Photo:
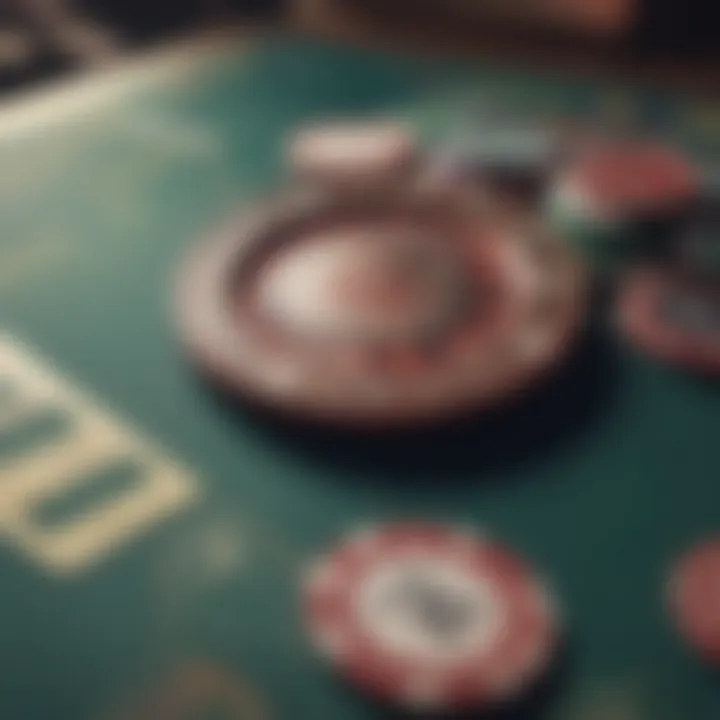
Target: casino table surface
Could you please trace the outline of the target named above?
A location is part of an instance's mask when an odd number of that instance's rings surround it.
[[[568,632],[564,656],[537,701],[517,709],[517,718],[663,720],[715,717],[720,711],[720,683],[684,649],[670,627],[663,606],[667,571],[679,552],[720,525],[720,400],[716,386],[638,355],[612,333],[601,311],[567,364],[542,387],[497,412],[447,428],[362,439],[286,424],[248,412],[205,387],[187,365],[174,334],[170,298],[176,270],[185,250],[220,218],[287,182],[282,142],[296,125],[326,116],[406,116],[429,140],[449,134],[476,101],[507,104],[529,116],[639,114],[704,157],[719,145],[720,108],[657,91],[628,90],[475,64],[397,55],[300,37],[191,43],[12,104],[0,112],[0,359],[0,610],[0,717],[15,720],[262,718],[360,720],[384,716],[384,711],[340,683],[312,656],[297,608],[297,583],[305,563],[351,526],[400,517],[417,517],[481,527],[519,551],[546,573],[562,602]]]

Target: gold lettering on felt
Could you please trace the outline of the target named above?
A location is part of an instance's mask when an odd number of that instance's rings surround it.
[[[67,431],[45,440],[18,454],[0,458],[0,532],[47,571],[56,575],[77,575],[100,563],[115,551],[197,500],[199,488],[193,474],[60,375],[11,337],[0,333],[0,386],[6,390],[0,394],[0,436],[48,413],[61,411],[68,419]],[[103,501],[65,522],[48,527],[39,522],[37,515],[43,505],[93,481],[97,473],[128,460],[138,467],[138,478],[119,495]]]

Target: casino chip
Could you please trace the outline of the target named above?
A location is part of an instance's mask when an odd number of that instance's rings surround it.
[[[519,559],[497,543],[459,529],[416,523],[400,523],[376,526],[344,538],[329,555],[316,562],[307,573],[304,598],[307,623],[313,644],[345,678],[375,697],[402,708],[432,712],[493,707],[517,699],[548,671],[560,637],[557,611],[543,583]]]
[[[679,561],[670,578],[669,595],[669,605],[678,630],[687,643],[709,662],[720,665],[720,538],[712,538],[704,541],[693,549]]]
[[[622,328],[639,347],[657,356],[701,372],[713,374],[720,372],[720,287],[698,282],[683,275],[660,270],[647,270],[631,274],[621,285],[619,296],[619,321]]]
[[[611,142],[599,141],[589,144],[561,170],[550,193],[549,209],[556,223],[592,257],[599,260],[636,254],[663,255],[674,230],[688,211],[699,190],[700,174],[689,160],[674,150],[646,142],[616,140]]]
[[[302,129],[295,134],[290,143],[288,151],[289,161],[297,177],[302,181],[311,181],[334,188],[345,186],[377,189],[377,186],[402,180],[414,167],[417,159],[416,139],[411,130],[402,124],[387,120],[383,121],[324,123]]]
[[[492,404],[522,389],[552,367],[567,350],[581,323],[585,296],[582,274],[569,253],[534,221],[496,215],[467,203],[461,193],[418,191],[409,182],[380,195],[327,192],[305,187],[253,212],[243,214],[193,250],[181,274],[177,295],[181,333],[194,359],[222,385],[261,404],[299,417],[349,424],[402,424],[453,416]]]

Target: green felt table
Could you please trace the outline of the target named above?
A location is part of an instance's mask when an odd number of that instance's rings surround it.
[[[447,134],[476,99],[496,100],[537,116],[613,114],[637,110],[704,155],[718,142],[718,108],[655,91],[633,93],[584,82],[435,59],[406,57],[300,38],[275,37],[192,44],[9,106],[0,113],[0,538],[0,717],[15,720],[260,718],[366,720],[384,712],[336,681],[308,649],[297,610],[296,586],[303,564],[351,525],[403,516],[455,521],[483,528],[519,550],[547,574],[562,601],[568,629],[567,656],[539,702],[518,711],[518,717],[587,720],[684,720],[720,714],[720,683],[691,658],[669,628],[662,602],[667,569],[680,550],[720,525],[720,399],[715,386],[636,354],[603,327],[590,332],[567,365],[542,388],[502,411],[449,429],[371,439],[342,437],[260,419],[228,405],[197,381],[178,348],[168,296],[183,251],[223,215],[286,182],[282,141],[297,124],[326,116],[395,114],[409,118],[429,137]]]

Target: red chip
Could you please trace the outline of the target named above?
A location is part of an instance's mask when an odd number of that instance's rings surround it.
[[[516,557],[498,544],[460,529],[416,523],[402,523],[376,526],[345,538],[332,553],[316,562],[307,575],[305,606],[310,633],[315,646],[350,681],[371,694],[394,705],[417,710],[440,711],[494,706],[516,698],[548,669],[558,638],[558,626],[554,605],[540,580]]]
[[[671,609],[674,614],[678,629],[685,640],[704,657],[712,663],[720,664],[720,537],[704,541],[681,559],[671,577],[670,596]]]
[[[601,144],[578,156],[577,160],[568,168],[561,181],[561,185],[565,192],[584,197],[592,208],[603,217],[647,216],[676,211],[685,206],[698,192],[699,176],[695,166],[681,154],[671,149],[648,143],[621,142],[613,144]]]
[[[632,273],[621,286],[619,296],[619,323],[623,331],[642,349],[664,360],[684,366],[700,373],[715,374],[720,373],[720,296],[717,291],[697,284],[692,286],[680,276],[658,270],[645,270]]]

